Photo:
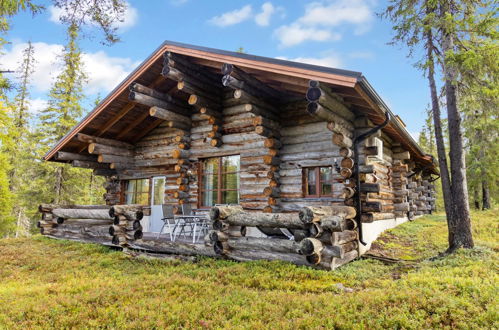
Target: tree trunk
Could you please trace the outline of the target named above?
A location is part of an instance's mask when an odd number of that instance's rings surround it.
[[[450,152],[449,152],[451,176],[451,189],[454,213],[449,222],[449,253],[461,247],[468,248],[472,248],[474,245],[472,237],[467,185],[465,158],[461,128],[461,117],[457,103],[457,88],[455,82],[457,78],[457,73],[455,69],[445,61],[443,67],[445,79],[445,89],[449,136]],[[454,37],[451,31],[444,28],[442,30],[442,49],[445,55],[454,50]],[[453,4],[449,1],[442,4],[441,12],[442,17],[448,13],[451,13],[451,7]]]
[[[482,210],[490,209],[491,208],[490,199],[490,192],[489,185],[487,180],[483,180],[482,183]]]
[[[444,139],[443,136],[440,109],[438,95],[435,79],[434,58],[434,51],[433,36],[431,30],[429,30],[425,33],[428,63],[428,78],[431,96],[433,120],[438,159],[444,204],[448,227],[449,242],[450,242],[452,233],[450,219],[453,219],[453,202],[450,185],[450,179],[447,162]]]
[[[474,206],[476,210],[480,210],[480,202],[478,186],[475,185],[473,188],[474,194]]]

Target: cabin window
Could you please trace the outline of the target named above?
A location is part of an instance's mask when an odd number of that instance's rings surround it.
[[[312,167],[304,168],[303,171],[304,193],[305,197],[313,197],[332,196],[332,166],[326,166],[324,167]]]
[[[136,179],[134,180],[129,180],[126,182],[125,197],[125,204],[136,204],[149,205],[150,180],[151,179]]]
[[[240,183],[239,179],[240,165],[240,155],[231,155],[233,156],[228,156],[204,159],[201,164],[200,182],[201,206],[209,207],[218,204],[239,204],[239,191]]]

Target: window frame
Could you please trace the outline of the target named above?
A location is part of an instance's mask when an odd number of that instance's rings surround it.
[[[303,184],[302,189],[304,198],[310,198],[333,197],[333,177],[331,176],[331,180],[329,183],[331,186],[331,194],[322,194],[322,184],[326,182],[321,179],[320,172],[321,168],[327,168],[331,169],[331,173],[332,175],[332,166],[312,166],[308,167],[302,167],[302,178]],[[313,169],[316,180],[315,184],[316,194],[309,194],[308,189],[308,172]]]
[[[151,199],[152,198],[151,191],[151,187],[152,181],[151,177],[146,177],[148,178],[140,178],[124,180],[123,182],[122,197],[122,204],[127,205],[132,205],[137,203],[127,204],[127,196],[131,194],[134,195],[134,199],[131,199],[136,201],[137,199],[137,195],[143,195],[147,194],[147,204],[139,204],[142,205],[150,205]],[[148,180],[147,188],[147,192],[137,192],[137,191],[130,193],[127,192],[130,181],[139,181],[141,180]]]
[[[234,191],[238,192],[238,203],[239,205],[240,195],[239,196],[240,188],[240,177],[239,175],[241,171],[240,164],[240,154],[230,154],[221,156],[204,158],[199,160],[198,175],[198,208],[203,209],[211,208],[211,206],[204,205],[204,193],[208,192],[217,191],[217,199],[213,204],[222,204],[223,192],[230,191]],[[218,168],[216,172],[217,177],[218,177],[216,189],[204,189],[204,183],[203,185],[205,174],[205,166],[206,162],[211,159],[217,159],[218,163]],[[225,172],[222,171],[222,159],[231,156],[239,156],[239,171],[235,171]],[[222,177],[225,174],[237,174],[239,178],[239,185],[238,189],[224,189]]]

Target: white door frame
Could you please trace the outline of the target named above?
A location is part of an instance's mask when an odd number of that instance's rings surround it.
[[[159,232],[163,224],[161,220],[162,216],[162,205],[164,202],[164,185],[163,187],[163,200],[161,204],[154,204],[155,184],[154,184],[156,180],[163,179],[166,186],[166,176],[155,176],[151,178],[151,191],[150,200],[151,214],[149,217],[149,225],[148,232]]]

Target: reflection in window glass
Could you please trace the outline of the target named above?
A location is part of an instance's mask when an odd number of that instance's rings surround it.
[[[153,186],[153,193],[154,191],[153,200],[153,205],[160,205],[164,203],[165,179],[163,178],[155,178],[153,181],[154,185]]]
[[[330,167],[321,167],[320,170],[320,175],[321,191],[321,195],[331,195],[332,193],[332,168]]]
[[[316,171],[312,168],[310,169],[308,169],[308,186],[307,184],[308,195],[315,195],[317,194],[316,185]]]
[[[125,196],[125,204],[136,204],[149,205],[150,201],[149,200],[149,193],[150,179],[137,179],[135,180],[128,180],[126,185]]]
[[[316,167],[304,168],[303,172],[305,184],[304,189],[304,195],[307,197],[314,197],[331,196],[333,192],[332,186],[333,178],[332,167],[328,166],[322,167]]]
[[[239,201],[239,191],[240,183],[239,179],[240,163],[240,158],[238,154],[234,156],[230,156],[211,158],[204,160],[201,173],[201,180],[202,184],[200,188],[202,196],[201,199],[203,206],[212,206],[216,204],[237,204]]]

